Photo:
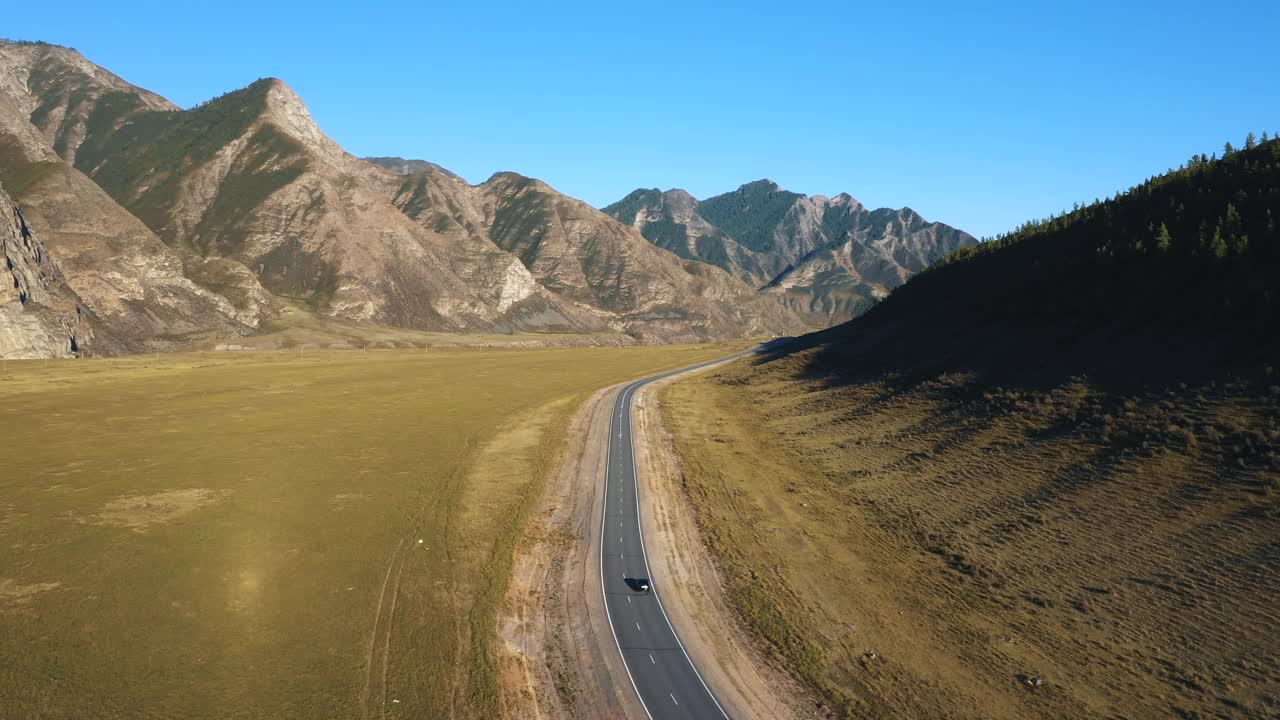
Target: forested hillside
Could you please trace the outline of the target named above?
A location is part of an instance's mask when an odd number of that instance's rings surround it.
[[[1276,214],[1280,214],[1280,139],[1255,143],[1252,134],[1241,151],[1228,144],[1223,159],[1197,156],[1181,168],[1151,179],[1126,193],[1043,221],[1033,222],[989,242],[955,251],[902,295],[914,295],[914,303],[966,276],[1001,276],[992,293],[978,293],[973,302],[993,299],[1011,291],[1030,301],[1016,304],[986,303],[980,309],[1014,319],[1032,313],[1058,313],[1101,321],[1119,315],[1170,325],[1216,323],[1246,328],[1275,318],[1280,267]],[[943,270],[946,265],[966,264],[963,270]]]
[[[950,365],[1025,373],[1050,366],[1140,379],[1163,373],[1209,372],[1225,365],[1266,371],[1266,349],[1275,347],[1280,299],[1280,247],[1276,226],[1280,210],[1280,138],[1255,142],[1251,134],[1242,150],[1227,146],[1224,158],[1197,156],[1183,167],[1153,178],[1124,193],[1021,228],[977,246],[957,250],[905,284],[863,318],[806,340],[810,344],[883,336],[889,343],[876,345],[876,367],[887,367],[909,355],[918,371]],[[831,343],[833,356],[871,349],[866,343]],[[897,334],[909,326],[910,337]]]

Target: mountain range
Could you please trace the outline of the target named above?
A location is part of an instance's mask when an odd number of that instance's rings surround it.
[[[782,189],[768,179],[742,185],[735,191],[699,201],[684,190],[639,189],[603,210],[637,229],[653,243],[683,257],[716,265],[786,305],[813,325],[822,326],[845,321],[866,310],[915,273],[956,249],[977,245],[973,236],[941,223],[927,221],[910,208],[869,210],[849,195],[807,196]]]
[[[672,192],[635,195],[601,212],[535,179],[504,171],[475,186],[432,162],[391,157],[362,159],[349,154],[319,129],[302,101],[282,80],[264,79],[186,110],[95,65],[73,50],[48,44],[0,41],[0,180],[31,233],[39,237],[71,304],[79,309],[77,353],[111,353],[180,348],[258,332],[288,311],[299,309],[321,318],[441,332],[541,332],[610,335],[632,342],[685,342],[802,332],[854,315],[929,261],[973,239],[944,225],[926,223],[911,211],[867,211],[849,197],[807,198],[761,182],[701,203]],[[40,345],[14,338],[11,347]]]

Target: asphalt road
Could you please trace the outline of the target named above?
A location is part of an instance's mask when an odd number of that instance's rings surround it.
[[[634,461],[630,405],[637,389],[650,382],[748,354],[752,350],[633,382],[620,391],[613,405],[608,438],[608,463],[601,543],[601,582],[604,601],[616,643],[634,687],[649,717],[655,720],[671,718],[728,718],[681,644],[662,607],[660,595],[664,578],[650,576],[640,524],[637,482]],[[639,578],[649,578],[652,590],[646,593],[634,586]]]

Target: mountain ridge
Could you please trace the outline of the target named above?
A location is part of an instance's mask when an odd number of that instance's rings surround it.
[[[738,279],[653,248],[632,229],[535,179],[501,172],[475,187],[436,164],[397,158],[366,160],[350,155],[318,128],[301,98],[282,80],[267,77],[186,110],[124,81],[64,47],[0,43],[0,93],[13,99],[0,114],[0,175],[43,229],[53,255],[67,260],[67,279],[89,306],[107,308],[122,292],[92,266],[122,227],[137,237],[123,263],[184,290],[189,297],[163,301],[174,327],[136,322],[122,336],[131,350],[157,341],[172,344],[210,335],[248,334],[292,304],[327,317],[418,329],[457,332],[517,330],[623,334],[642,342],[698,341],[803,330],[806,323],[776,300],[761,298]],[[97,215],[94,234],[78,232],[71,219]],[[101,312],[102,323],[120,323],[120,313]],[[56,175],[66,181],[60,190],[48,180]],[[138,310],[152,301],[140,295]]]
[[[703,261],[729,271],[806,317],[812,325],[830,325],[850,318],[867,309],[916,272],[955,249],[976,244],[974,237],[939,222],[928,222],[911,208],[869,210],[849,194],[807,196],[785,190],[768,178],[747,182],[735,190],[700,201],[684,190],[637,189],[603,211],[638,229],[647,240],[686,258]]]

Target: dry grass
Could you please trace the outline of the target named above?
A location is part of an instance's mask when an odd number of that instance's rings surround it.
[[[560,442],[565,419],[593,388],[727,353],[725,346],[627,348],[200,354],[52,362],[9,362],[0,375],[0,433],[7,449],[0,463],[0,716],[25,718],[380,717],[491,717],[497,703],[492,642],[495,606],[505,588],[514,536]]]
[[[1119,395],[1077,380],[1044,390],[981,386],[965,375],[946,375],[914,384],[867,380],[836,383],[807,376],[800,358],[783,358],[760,368],[738,363],[711,376],[675,384],[664,396],[665,414],[685,466],[686,486],[740,612],[800,677],[826,692],[836,713],[890,717],[1259,717],[1280,714],[1280,533],[1279,396],[1253,387],[1220,383]]]
[[[109,501],[102,510],[91,517],[90,521],[129,528],[140,531],[150,526],[170,522],[193,512],[201,507],[222,500],[231,493],[225,490],[220,491],[203,488],[190,488],[179,490],[170,490],[150,495],[128,496]]]
[[[239,345],[261,350],[282,349],[358,348],[405,349],[423,348],[617,346],[635,344],[634,338],[618,333],[583,334],[518,332],[506,333],[475,333],[463,334],[416,330],[341,319],[319,315],[304,307],[288,306],[276,317],[264,322],[255,334],[243,337],[207,338],[195,344],[191,349],[212,350],[218,345]]]

